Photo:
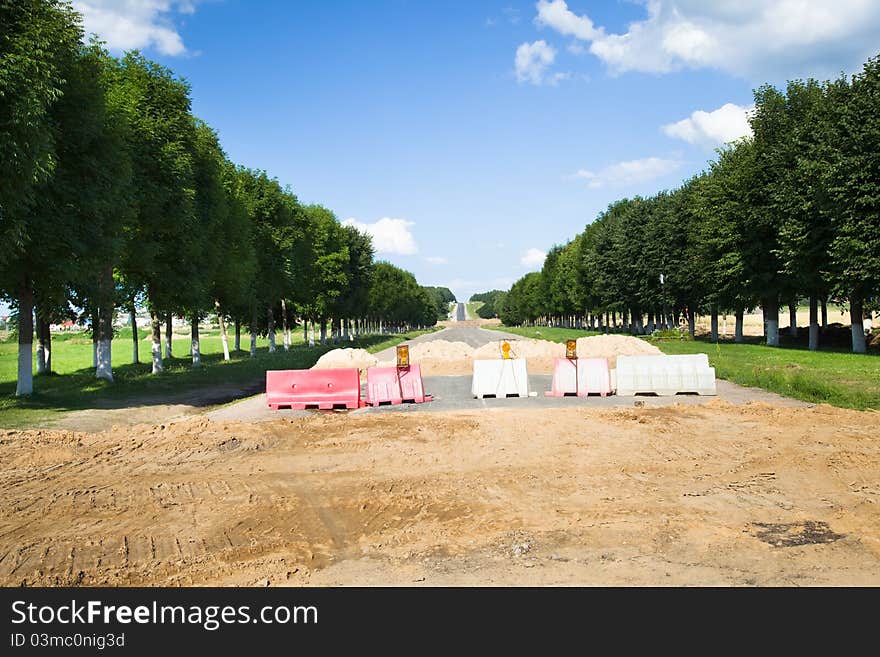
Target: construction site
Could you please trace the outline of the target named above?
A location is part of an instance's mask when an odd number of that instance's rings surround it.
[[[7,585],[299,586],[304,585],[880,585],[880,473],[876,413],[809,404],[719,380],[714,395],[552,395],[554,364],[565,359],[566,344],[524,340],[461,322],[409,343],[409,358],[423,369],[425,401],[333,410],[270,409],[265,393],[217,407],[179,405],[90,412],[86,432],[74,413],[55,429],[7,431],[0,438],[2,512],[0,516],[0,583]],[[470,388],[475,361],[501,362],[505,343],[528,365],[528,394],[475,397]],[[654,354],[655,347],[637,338],[610,335],[578,340],[578,356],[619,362],[627,356]],[[374,355],[341,349],[327,353],[311,374],[357,368],[365,387],[371,366],[394,367],[394,350]]]

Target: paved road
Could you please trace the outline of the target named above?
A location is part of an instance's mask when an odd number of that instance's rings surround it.
[[[454,315],[454,321],[466,321],[466,309],[464,303],[457,303]]]
[[[519,336],[504,332],[484,329],[472,326],[455,326],[445,328],[436,332],[420,336],[403,344],[415,344],[438,340],[453,342],[458,341],[463,342],[474,348],[480,347],[490,342],[494,342],[506,339],[522,339]],[[392,347],[376,354],[377,358],[381,361],[396,358],[396,348]]]
[[[636,404],[647,406],[665,406],[677,403],[692,405],[705,403],[716,397],[685,395],[666,397],[619,397],[614,395],[603,398],[596,396],[585,398],[567,397],[563,398],[545,397],[543,392],[550,389],[552,376],[548,375],[529,374],[530,391],[538,393],[535,397],[500,399],[474,399],[470,394],[471,376],[442,376],[424,377],[425,392],[434,396],[434,401],[426,404],[409,404],[360,409],[354,413],[474,410],[482,408],[632,407]],[[279,417],[295,417],[302,416],[321,411],[294,411],[289,409],[270,411],[266,405],[265,396],[261,394],[209,412],[206,416],[218,420],[262,421]],[[461,341],[473,347],[479,347],[487,343],[507,338],[516,339],[516,335],[469,326],[448,328],[416,338],[408,343],[428,342],[434,340]],[[760,401],[778,406],[810,406],[808,404],[759,389],[745,387],[718,379],[717,384],[718,398],[737,404],[753,401]],[[377,354],[381,361],[395,358],[395,349],[391,348]]]

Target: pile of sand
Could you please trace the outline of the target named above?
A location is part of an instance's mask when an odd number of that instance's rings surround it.
[[[466,375],[472,373],[472,361],[501,358],[502,338],[475,349],[463,342],[454,342],[439,340],[410,344],[410,361],[420,365],[423,376],[442,375]],[[577,339],[578,356],[584,358],[604,357],[609,359],[609,367],[615,368],[618,355],[655,355],[663,353],[653,345],[641,339],[630,336],[610,334]],[[555,359],[565,357],[565,347],[563,343],[524,338],[508,340],[513,358],[526,358],[529,372],[539,374],[552,374],[555,366]],[[394,358],[381,361],[364,349],[335,349],[322,356],[313,368],[357,367],[364,372],[368,367],[379,366],[388,367],[397,364]]]
[[[346,348],[342,349],[335,349],[326,353],[317,360],[316,364],[310,369],[356,368],[363,370],[378,365],[378,360],[374,355],[363,349]]]
[[[580,358],[596,358],[603,357],[609,359],[609,368],[615,368],[617,355],[662,355],[661,350],[644,340],[631,336],[611,334],[578,338],[577,343],[577,353]]]

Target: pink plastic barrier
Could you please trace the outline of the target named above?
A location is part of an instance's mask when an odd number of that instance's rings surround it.
[[[357,368],[343,368],[339,369],[295,370],[266,371],[266,392],[268,405],[273,411],[285,406],[299,411],[311,406],[324,410],[331,410],[335,407],[343,406],[349,409],[361,407],[359,373]]]
[[[576,359],[556,358],[551,391],[545,392],[545,396],[554,397],[562,397],[568,395],[575,395],[584,398],[590,394],[598,394],[604,397],[611,392],[610,373],[607,358],[584,358]]]
[[[367,370],[367,381],[366,404],[376,406],[382,403],[400,404],[405,401],[417,403],[421,403],[432,400],[431,395],[425,395],[420,367],[417,363],[406,367],[372,367]]]

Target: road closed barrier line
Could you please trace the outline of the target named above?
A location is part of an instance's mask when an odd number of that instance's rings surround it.
[[[477,398],[493,397],[500,398],[516,396],[517,397],[530,397],[527,368],[525,359],[511,359],[483,360],[474,360],[473,365],[472,394]]]
[[[638,394],[655,394],[663,396],[687,393],[705,395],[716,395],[715,369],[709,366],[708,356],[704,354],[688,355],[638,356],[621,356],[617,357],[616,380],[617,395],[632,396]]]
[[[313,407],[323,410],[331,410],[338,407],[355,409],[361,406],[359,372],[357,368],[340,368],[338,369],[308,370],[271,370],[266,372],[266,394],[268,406],[275,411],[284,406],[297,410],[303,410],[309,407]]]

